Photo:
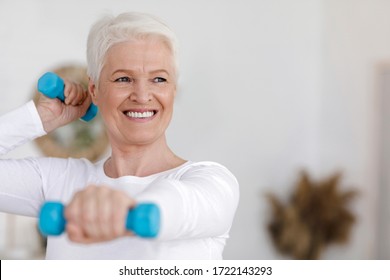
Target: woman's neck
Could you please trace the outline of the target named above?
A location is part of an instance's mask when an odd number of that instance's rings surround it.
[[[124,148],[118,148],[120,147],[112,144],[112,153],[110,158],[105,162],[104,167],[105,174],[109,177],[116,178],[123,176],[133,176],[144,177],[174,168],[184,163],[185,161],[174,154],[167,145],[165,137],[162,137],[160,140],[146,145],[129,145]]]

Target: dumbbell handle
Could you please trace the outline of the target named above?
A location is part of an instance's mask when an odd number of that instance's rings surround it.
[[[156,237],[158,234],[160,226],[160,210],[155,204],[149,203],[141,203],[129,211],[125,222],[126,224],[126,228],[141,237],[150,238]],[[66,221],[64,215],[64,206],[62,203],[54,201],[48,201],[42,207],[39,216],[39,229],[44,236],[55,235],[59,235],[63,233],[65,229]]]
[[[48,72],[41,76],[41,77],[38,81],[37,87],[39,92],[52,99],[57,98],[64,102],[65,98],[64,93],[64,81],[56,74],[52,72]],[[85,115],[81,119],[85,121],[89,121],[95,117],[97,113],[98,109],[92,102]]]

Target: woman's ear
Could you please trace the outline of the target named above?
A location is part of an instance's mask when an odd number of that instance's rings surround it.
[[[96,92],[96,85],[93,80],[89,77],[88,87],[88,91],[91,96],[92,100],[92,102],[96,105],[98,105]]]

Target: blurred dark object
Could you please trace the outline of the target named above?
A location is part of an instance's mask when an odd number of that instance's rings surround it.
[[[306,172],[302,172],[288,203],[284,206],[273,194],[268,194],[267,196],[272,206],[273,213],[268,228],[275,246],[281,253],[289,255],[296,259],[319,259],[324,247],[332,243],[342,244],[347,242],[349,238],[351,229],[356,219],[354,215],[347,209],[347,205],[357,194],[355,190],[343,192],[338,191],[338,186],[341,176],[340,172],[324,180],[317,182],[311,180]]]

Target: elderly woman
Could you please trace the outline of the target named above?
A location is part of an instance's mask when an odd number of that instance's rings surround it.
[[[65,82],[65,103],[42,96],[35,106],[32,101],[0,118],[0,150],[2,154],[25,142],[40,136],[81,117],[92,102],[97,105],[104,121],[112,151],[109,157],[94,164],[85,159],[33,158],[0,160],[0,211],[36,217],[44,200],[59,200],[66,204],[65,216],[67,220],[66,233],[59,237],[49,237],[46,258],[51,259],[221,259],[224,248],[238,203],[239,193],[237,179],[224,167],[214,162],[194,162],[185,160],[174,154],[167,144],[165,133],[171,119],[177,86],[176,38],[171,30],[159,20],[149,15],[133,13],[127,13],[114,17],[106,17],[97,22],[90,31],[87,49],[89,84],[87,93],[79,85]],[[143,239],[126,230],[124,223],[127,212],[141,202],[152,202],[159,206],[161,213],[161,229],[156,239]]]

